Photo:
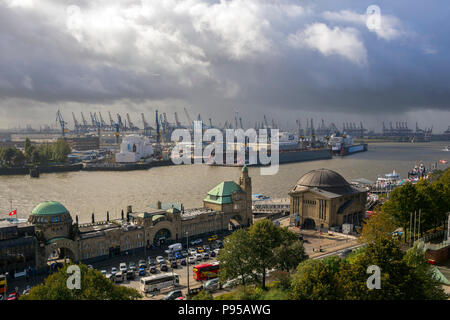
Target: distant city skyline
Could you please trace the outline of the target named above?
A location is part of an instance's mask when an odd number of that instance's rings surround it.
[[[263,121],[264,114],[286,126],[295,127],[295,121],[300,118],[304,128],[307,118],[314,118],[316,126],[322,118],[328,123],[333,122],[341,129],[343,122],[363,122],[367,129],[380,132],[383,123],[406,121],[413,130],[417,121],[422,129],[433,126],[433,133],[440,133],[450,126],[450,42],[447,32],[450,28],[450,7],[436,1],[424,3],[417,0],[382,1],[348,0],[337,1],[251,0],[214,1],[210,0],[162,1],[78,1],[34,0],[0,0],[0,128],[55,125],[56,111],[61,110],[69,127],[73,127],[72,112],[79,118],[81,110],[89,119],[89,112],[129,113],[137,126],[141,127],[140,113],[144,112],[148,122],[153,122],[156,108],[172,119],[175,111],[186,124],[183,108],[187,108],[193,120],[200,113],[206,123],[210,117],[215,124],[233,121],[235,112],[239,112],[245,125]],[[374,3],[381,8],[381,23],[379,28],[371,30],[367,27],[366,8]]]

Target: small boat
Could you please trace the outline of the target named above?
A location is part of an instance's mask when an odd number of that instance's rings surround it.
[[[448,161],[444,159],[440,160],[439,161],[440,164],[444,164],[444,165],[448,163]]]
[[[444,151],[449,152],[450,150],[450,146],[447,146],[443,148],[442,151]]]

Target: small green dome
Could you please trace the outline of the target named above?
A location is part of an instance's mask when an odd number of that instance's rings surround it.
[[[32,214],[35,215],[41,215],[39,216],[46,215],[60,215],[69,213],[67,209],[60,203],[55,201],[45,201],[47,202],[43,202],[38,205],[32,210]]]
[[[248,168],[244,163],[243,169],[242,167],[242,172],[248,172]]]

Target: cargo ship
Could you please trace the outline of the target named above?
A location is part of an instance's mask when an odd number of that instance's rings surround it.
[[[299,139],[295,134],[285,133],[280,133],[279,146],[279,164],[291,163],[307,161],[332,159],[331,149],[321,142],[307,141],[304,139]],[[234,150],[240,150],[244,149],[245,159],[242,159],[239,152],[235,151],[233,156],[234,160],[231,164],[226,162],[226,154],[225,150],[232,150],[234,147],[228,148],[223,144],[223,149],[224,151],[222,164],[215,163],[214,161],[209,162],[210,165],[233,166],[243,166],[244,164],[248,166],[259,166],[264,165],[260,158],[260,152],[264,152],[269,158],[271,155],[270,143],[266,145],[246,143],[247,144],[235,144]],[[250,151],[256,152],[257,156],[256,163],[252,163],[249,158]]]
[[[331,148],[333,154],[336,155],[344,156],[360,152],[364,152],[368,150],[368,144],[364,143],[354,144],[351,136],[347,135],[330,135],[329,142],[328,142]]]

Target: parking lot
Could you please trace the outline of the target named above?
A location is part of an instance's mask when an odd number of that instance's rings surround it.
[[[206,240],[200,244],[192,245],[186,250],[185,248],[175,256],[172,257],[168,254],[164,252],[152,253],[148,257],[141,256],[125,257],[128,259],[116,260],[113,264],[109,261],[104,264],[97,264],[92,267],[105,273],[107,277],[112,277],[112,268],[116,268],[118,273],[120,270],[120,265],[126,263],[126,270],[130,272],[130,266],[135,265],[137,270],[133,272],[134,279],[126,279],[126,271],[124,274],[124,280],[117,283],[117,285],[122,285],[134,288],[140,292],[144,297],[144,299],[158,300],[163,298],[167,293],[174,289],[174,287],[163,289],[157,293],[150,293],[146,294],[141,290],[140,281],[141,278],[156,275],[166,274],[170,275],[177,274],[179,277],[179,283],[176,289],[182,290],[184,297],[187,293],[188,281],[189,277],[189,285],[190,289],[201,287],[205,281],[196,281],[193,277],[193,267],[196,265],[217,261],[217,254],[219,249],[214,240],[209,242]],[[145,270],[139,268],[140,263],[145,262]],[[167,266],[167,270],[162,270],[161,262]],[[171,260],[176,262],[176,266],[171,266]],[[162,257],[164,261],[156,261],[158,257]],[[205,250],[204,245],[209,246],[209,250]],[[151,264],[149,259],[154,260]],[[190,258],[192,263],[188,264]],[[183,259],[186,262],[182,264]]]

